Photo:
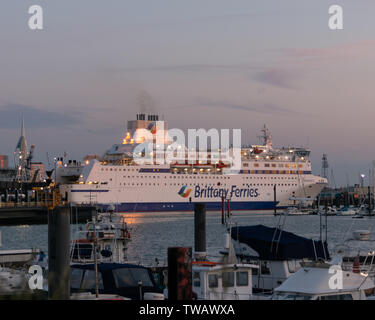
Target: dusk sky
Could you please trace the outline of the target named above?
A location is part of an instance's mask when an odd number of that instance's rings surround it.
[[[170,128],[241,128],[243,144],[258,143],[260,130],[264,123],[271,129],[274,146],[308,146],[312,151],[311,159],[314,173],[321,174],[321,155],[326,152],[337,185],[346,185],[346,173],[351,184],[358,183],[358,172],[367,174],[375,157],[375,89],[375,2],[371,0],[352,1],[298,0],[269,1],[263,0],[191,0],[187,1],[167,0],[108,1],[86,0],[42,1],[2,0],[0,12],[0,154],[12,155],[20,133],[21,110],[24,110],[28,146],[36,144],[36,160],[46,162],[46,151],[53,158],[67,152],[69,159],[80,159],[87,154],[101,154],[114,143],[120,143],[125,133],[125,124],[141,112],[163,115]],[[44,30],[33,31],[28,28],[28,8],[36,3],[44,9]],[[334,3],[344,8],[344,29],[332,31],[328,27],[328,7]]]

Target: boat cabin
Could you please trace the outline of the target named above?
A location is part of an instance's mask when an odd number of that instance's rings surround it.
[[[252,287],[252,270],[257,268],[257,266],[249,264],[222,264],[214,262],[201,261],[199,262],[193,262],[193,274],[192,278],[193,286],[193,291],[197,294],[197,298],[201,300],[248,300],[253,298]]]

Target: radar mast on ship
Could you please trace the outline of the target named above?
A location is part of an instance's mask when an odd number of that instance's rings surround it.
[[[265,123],[264,126],[261,130],[261,132],[264,134],[258,138],[264,139],[263,140],[263,145],[266,146],[267,149],[272,149],[272,136],[269,130],[266,125]]]

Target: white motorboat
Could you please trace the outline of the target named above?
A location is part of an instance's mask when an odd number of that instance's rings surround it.
[[[71,263],[94,263],[94,246],[96,244],[98,253],[97,257],[98,263],[110,262],[113,263],[123,263],[127,261],[127,246],[131,239],[130,231],[124,219],[124,216],[120,214],[110,212],[108,213],[102,213],[98,214],[97,219],[91,222],[88,222],[83,230],[77,232],[76,237],[72,242],[71,249]]]
[[[278,287],[274,291],[272,298],[274,300],[366,300],[368,292],[373,292],[375,286],[373,278],[365,274],[342,268],[341,262],[336,263],[312,262],[307,263],[303,263],[301,268],[297,272]]]
[[[344,216],[355,215],[357,213],[357,209],[356,211],[353,207],[345,207],[337,211],[337,214],[340,215]]]
[[[318,215],[319,215],[326,216],[324,215],[330,216],[334,216],[338,214],[338,212],[336,208],[329,206],[326,208],[321,209],[318,211]]]
[[[310,213],[310,211],[306,208],[307,209],[296,207],[289,207],[285,210],[284,215],[292,216],[301,215],[309,215]]]

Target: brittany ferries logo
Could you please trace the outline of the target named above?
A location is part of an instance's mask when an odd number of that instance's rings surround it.
[[[246,198],[250,197],[251,198],[256,198],[260,195],[258,189],[259,188],[238,188],[235,184],[230,188],[216,188],[211,186],[209,187],[201,187],[197,185],[194,190],[194,198],[220,198],[224,197],[225,198],[230,197],[241,198],[245,197]],[[187,198],[190,194],[192,190],[185,185],[179,190],[178,194],[182,197]]]
[[[193,189],[187,189],[187,186],[183,186],[179,191],[178,193],[180,196],[185,198],[188,197],[192,190]]]

